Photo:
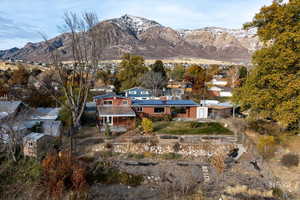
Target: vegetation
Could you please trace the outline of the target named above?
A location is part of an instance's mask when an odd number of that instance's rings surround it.
[[[27,186],[25,185],[30,185],[30,187],[39,180],[42,173],[42,168],[39,162],[35,160],[31,159],[24,159],[26,158],[18,160],[19,161],[15,162],[13,160],[9,160],[5,159],[4,160],[0,160],[0,199],[4,199],[9,195],[8,192],[12,192],[13,191],[14,198],[22,197],[22,193],[19,192],[25,189],[23,188],[30,189],[25,187]]]
[[[300,1],[296,0],[290,0],[287,4],[282,1],[273,1],[272,5],[262,8],[253,21],[245,25],[245,28],[257,28],[257,35],[264,44],[263,48],[255,52],[253,59],[254,69],[250,71],[249,75],[243,86],[234,92],[234,101],[238,104],[245,110],[250,110],[251,117],[260,118],[268,118],[277,121],[284,127],[288,127],[297,124],[300,128],[300,98],[299,94],[300,90],[300,81],[299,77],[300,69],[300,20],[299,16],[300,8]]]
[[[299,156],[296,154],[289,153],[284,155],[283,156],[281,159],[281,164],[286,167],[297,167],[299,164]]]
[[[172,121],[174,122],[158,122],[154,123],[153,128],[154,126],[154,132],[159,134],[163,134],[184,135],[213,135],[211,134],[218,135],[231,135],[232,133],[231,131],[223,127],[221,124],[212,122],[210,123],[187,122],[176,122]]]
[[[153,130],[153,123],[150,119],[146,118],[143,118],[142,123],[142,127],[144,132],[147,133],[151,133]]]
[[[117,77],[121,84],[121,90],[124,90],[141,85],[141,78],[148,70],[146,66],[145,67],[145,62],[143,57],[129,54],[125,54],[121,63],[120,64],[118,71]]]
[[[185,70],[184,66],[180,64],[176,64],[176,65],[172,71],[170,73],[170,75],[169,75],[172,80],[178,81],[182,81],[184,78]]]
[[[70,156],[69,152],[62,152],[59,154],[56,153],[50,154],[43,160],[42,165],[43,170],[42,183],[46,189],[49,196],[55,199],[61,199],[64,192],[71,189],[75,191],[77,196],[80,197],[86,190],[88,185],[87,180],[87,171],[85,166],[81,164],[76,158]]]
[[[273,157],[276,149],[276,145],[275,138],[274,136],[260,136],[257,144],[257,148],[259,152],[265,159],[269,159]]]

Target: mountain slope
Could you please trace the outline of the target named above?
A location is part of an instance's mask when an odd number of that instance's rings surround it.
[[[236,29],[229,29],[214,27],[210,27],[194,30],[175,30],[169,27],[164,26],[155,21],[129,15],[125,15],[121,17],[100,22],[93,28],[98,31],[99,35],[107,41],[108,45],[103,49],[101,58],[108,60],[111,59],[120,59],[124,53],[131,53],[141,55],[149,59],[162,59],[180,57],[188,57],[201,58],[239,62],[249,62],[252,52],[261,47],[256,36],[255,38],[255,32]],[[15,48],[8,50],[0,51],[0,59],[21,59],[30,61],[49,62],[50,56],[47,46],[43,41],[38,43],[29,43],[22,48]],[[71,42],[69,34],[62,34],[50,40],[54,47],[60,50],[63,54],[64,60],[72,60],[70,45]]]

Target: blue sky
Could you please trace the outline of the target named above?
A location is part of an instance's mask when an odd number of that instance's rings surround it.
[[[183,28],[194,29],[209,26],[219,26],[229,28],[241,28],[243,23],[251,20],[255,13],[259,11],[260,7],[271,4],[272,0],[0,0],[0,50],[15,47],[21,47],[30,41],[35,42],[42,40],[38,32],[46,33],[50,37],[56,36],[59,32],[57,26],[63,23],[62,19],[64,12],[69,11],[76,12],[91,11],[96,12],[100,20],[115,18],[127,14],[144,17],[155,20],[163,25],[178,29]]]

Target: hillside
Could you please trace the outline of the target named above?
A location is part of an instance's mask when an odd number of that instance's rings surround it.
[[[101,56],[104,60],[120,59],[124,53],[129,53],[141,55],[148,59],[172,59],[180,57],[227,61],[232,62],[249,62],[251,55],[260,45],[254,31],[248,31],[236,29],[230,29],[214,27],[209,27],[193,30],[175,30],[169,27],[164,26],[155,21],[129,15],[125,15],[121,17],[100,22],[94,27],[97,31],[100,37],[104,38],[108,42],[107,46],[103,49]],[[22,49],[14,48],[0,52],[0,59],[20,59],[29,61],[48,62],[50,57],[47,45],[43,42],[37,43],[28,43]],[[69,34],[62,34],[50,40],[53,46],[63,52],[65,61],[71,60],[70,43],[70,39]]]

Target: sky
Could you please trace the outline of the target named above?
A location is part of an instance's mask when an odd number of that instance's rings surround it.
[[[154,20],[165,26],[171,27],[175,29],[195,29],[209,26],[213,26],[229,28],[241,28],[244,23],[250,21],[262,6],[271,4],[272,0],[0,0],[0,50],[23,46],[28,42],[37,42],[42,40],[39,31],[45,34],[50,38],[60,34],[58,26],[63,24],[63,16],[65,12],[70,11],[80,13],[87,11],[91,11],[96,13],[100,21],[106,19],[117,18],[125,14],[143,17]]]

